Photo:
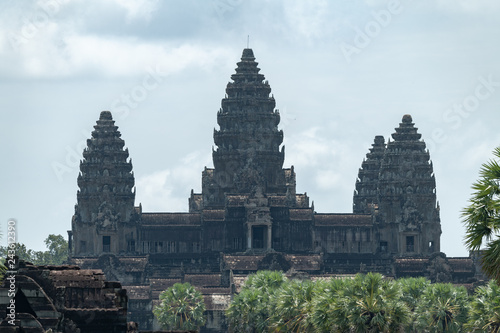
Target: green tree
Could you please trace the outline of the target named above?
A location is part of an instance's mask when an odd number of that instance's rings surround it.
[[[15,252],[19,259],[38,265],[60,265],[68,259],[68,242],[60,235],[50,234],[44,241],[48,250],[46,251],[36,251],[27,248],[25,244],[21,243],[16,243],[14,248]],[[0,257],[5,258],[8,253],[8,247],[1,246],[0,249]]]
[[[44,241],[48,250],[46,251],[48,258],[48,263],[55,265],[60,265],[67,260],[68,256],[68,243],[63,236],[59,235],[50,234]]]
[[[408,307],[401,299],[402,295],[399,286],[392,281],[384,279],[382,275],[374,273],[357,274],[354,279],[347,279],[343,280],[333,279],[330,284],[320,296],[314,300],[312,319],[317,331],[325,332],[329,331],[340,332],[399,332],[406,328],[410,321],[410,312]]]
[[[20,260],[24,260],[29,262],[33,262],[35,251],[28,249],[27,248],[24,244],[20,243],[15,243],[14,247],[15,253],[15,254]],[[9,248],[1,246],[0,249],[0,257],[5,258],[7,257]]]
[[[461,332],[464,324],[467,320],[469,297],[465,288],[461,286],[456,287],[449,283],[435,283],[428,286],[423,293],[416,310],[416,314],[418,317],[418,322],[419,332]]]
[[[323,288],[320,282],[315,283],[309,280],[293,280],[283,284],[271,301],[271,307],[273,310],[270,315],[269,322],[269,326],[276,332],[315,332],[310,316],[312,309],[312,301]]]
[[[245,282],[240,293],[234,297],[233,301],[226,312],[230,331],[235,332],[264,332],[268,330],[269,324],[269,318],[272,311],[270,304],[275,295],[280,289],[282,285],[287,279],[282,272],[274,271],[260,271],[254,274],[251,274]]]
[[[477,288],[470,306],[469,318],[466,326],[469,332],[485,332],[500,333],[500,288],[494,280],[491,280],[487,286]]]
[[[347,309],[347,304],[348,299],[344,296],[345,292],[353,282],[349,279],[332,278],[328,281],[324,282],[321,290],[316,297],[312,300],[311,321],[318,332],[349,332],[349,323]]]
[[[385,280],[381,274],[372,273],[365,274],[357,274],[353,281],[345,292],[344,296],[346,299],[344,302],[345,310],[348,315],[349,325],[354,332],[396,332],[406,328],[410,318],[410,312],[407,306],[401,299],[401,290],[393,281]]]
[[[205,307],[201,293],[188,283],[176,283],[171,287],[163,291],[159,296],[160,304],[153,309],[153,313],[161,326],[166,329],[192,330],[196,330],[203,326],[206,321],[204,315]]]
[[[496,281],[500,285],[500,166],[496,160],[492,160],[483,164],[480,170],[480,179],[471,186],[474,192],[469,202],[469,206],[463,210],[463,221],[466,227],[465,244],[469,250],[476,251],[484,247],[482,255],[482,267],[485,274]],[[493,153],[496,158],[500,158],[500,147],[497,147]]]
[[[430,281],[424,277],[412,278],[401,278],[395,281],[401,290],[402,295],[400,299],[406,304],[410,311],[410,320],[406,331],[413,332],[418,332],[417,326],[418,316],[415,310],[417,307],[425,290],[429,287]]]

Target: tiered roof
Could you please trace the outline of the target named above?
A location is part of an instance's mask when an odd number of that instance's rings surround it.
[[[378,207],[378,186],[380,167],[385,151],[385,141],[383,136],[376,136],[369,153],[366,154],[366,159],[362,162],[362,166],[359,170],[358,177],[356,181],[356,189],[354,194],[353,211],[355,214],[370,213]]]
[[[132,170],[132,162],[128,160],[129,154],[128,149],[124,149],[124,142],[118,129],[114,124],[111,113],[107,111],[102,111],[96,125],[91,138],[87,140],[87,147],[82,154],[84,158],[80,165],[80,172],[78,179],[79,190],[77,194],[77,216],[87,222],[93,222],[101,212],[103,219],[108,219],[110,224],[113,218],[119,218],[123,221],[128,219],[132,213],[135,199],[134,182],[134,176]]]

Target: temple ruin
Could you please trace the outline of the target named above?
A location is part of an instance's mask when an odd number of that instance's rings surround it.
[[[362,163],[356,180],[352,214],[316,213],[306,193],[296,193],[296,176],[293,166],[284,169],[283,131],[279,129],[280,115],[276,109],[270,86],[260,71],[252,50],[246,48],[229,83],[217,115],[218,129],[214,130],[213,167],[202,170],[202,193],[190,192],[188,212],[143,212],[141,205],[135,206],[134,176],[128,150],[109,111],[102,111],[83,153],[78,180],[79,189],[69,239],[72,263],[84,269],[101,269],[109,279],[119,281],[128,292],[128,320],[138,322],[141,329],[156,329],[151,309],[158,301],[159,293],[177,282],[190,282],[204,294],[208,319],[204,332],[225,331],[224,312],[233,294],[247,275],[261,269],[275,269],[318,277],[339,276],[371,271],[394,277],[413,276],[426,276],[432,280],[471,283],[477,279],[476,261],[472,258],[448,258],[440,250],[441,227],[432,162],[410,115],[404,115],[390,141],[378,135]]]

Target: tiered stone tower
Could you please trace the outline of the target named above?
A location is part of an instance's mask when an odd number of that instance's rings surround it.
[[[220,130],[214,130],[214,141],[217,148],[213,152],[214,169],[206,169],[202,176],[202,207],[225,207],[225,194],[249,194],[258,191],[265,193],[286,194],[288,189],[292,201],[294,199],[295,185],[295,175],[282,169],[284,158],[284,146],[280,149],[283,139],[283,131],[277,129],[280,119],[279,112],[275,108],[274,96],[270,96],[271,89],[264,76],[260,73],[252,49],[244,49],[241,59],[237,64],[236,73],[231,76],[233,82],[228,83],[226,89],[226,97],[222,99],[221,108],[217,115],[217,120]]]
[[[78,179],[77,203],[72,221],[73,248],[75,256],[93,256],[105,253],[135,253],[135,241],[137,237],[137,230],[136,226],[137,218],[134,208],[135,191],[134,186],[134,179],[131,160],[127,161],[129,154],[128,149],[124,149],[124,143],[109,111],[102,111],[95,127],[91,139],[87,140],[87,147],[82,154],[84,158],[80,164],[80,172]]]
[[[385,236],[388,246],[387,251],[404,255],[429,254],[440,251],[440,241],[441,230],[439,214],[439,208],[436,201],[436,185],[432,163],[424,142],[420,140],[421,136],[417,131],[410,115],[404,115],[399,126],[392,135],[393,141],[388,143],[383,160],[381,164],[379,182],[379,209],[380,219],[391,229],[391,234]]]
[[[376,136],[369,153],[366,154],[366,159],[362,162],[362,166],[359,170],[358,177],[356,181],[353,205],[353,213],[358,214],[369,214],[378,209],[378,190],[380,166],[385,152],[385,141],[383,136]]]
[[[275,101],[268,83],[258,67],[252,49],[243,49],[241,61],[237,63],[236,73],[231,76],[233,82],[227,83],[226,96],[222,100],[220,109],[217,115],[219,130],[214,130],[214,140],[216,148],[213,152],[214,169],[205,168],[202,174],[202,194],[192,193],[189,202],[190,213],[202,212],[204,218],[204,245],[206,250],[223,249],[227,251],[235,251],[250,250],[254,251],[299,249],[303,251],[312,244],[312,236],[304,237],[304,231],[299,231],[298,227],[293,230],[289,221],[290,208],[306,209],[307,222],[300,219],[294,223],[298,225],[310,223],[313,213],[306,194],[296,194],[295,174],[293,168],[283,169],[284,155],[283,132],[277,128],[281,117],[275,108]],[[208,217],[223,213],[226,217],[223,223],[210,221]],[[220,241],[222,229],[227,232]],[[293,240],[291,234],[300,240]]]
[[[404,115],[401,123],[392,135],[393,141],[389,141],[385,150],[382,137],[376,137],[374,145],[360,169],[354,197],[354,213],[370,213],[371,208],[378,208],[376,219],[379,229],[379,252],[400,255],[429,255],[440,250],[440,241],[441,230],[439,214],[439,207],[436,201],[436,186],[432,164],[425,143],[420,140],[421,136],[417,131],[410,115]]]

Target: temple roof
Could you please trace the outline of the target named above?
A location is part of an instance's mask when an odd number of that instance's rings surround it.
[[[365,227],[369,227],[373,226],[372,218],[371,215],[351,214],[329,214],[324,213],[320,214],[315,214],[314,217],[316,226],[330,226]]]
[[[142,213],[141,218],[143,226],[147,226],[178,225],[201,225],[201,215],[198,213]]]

